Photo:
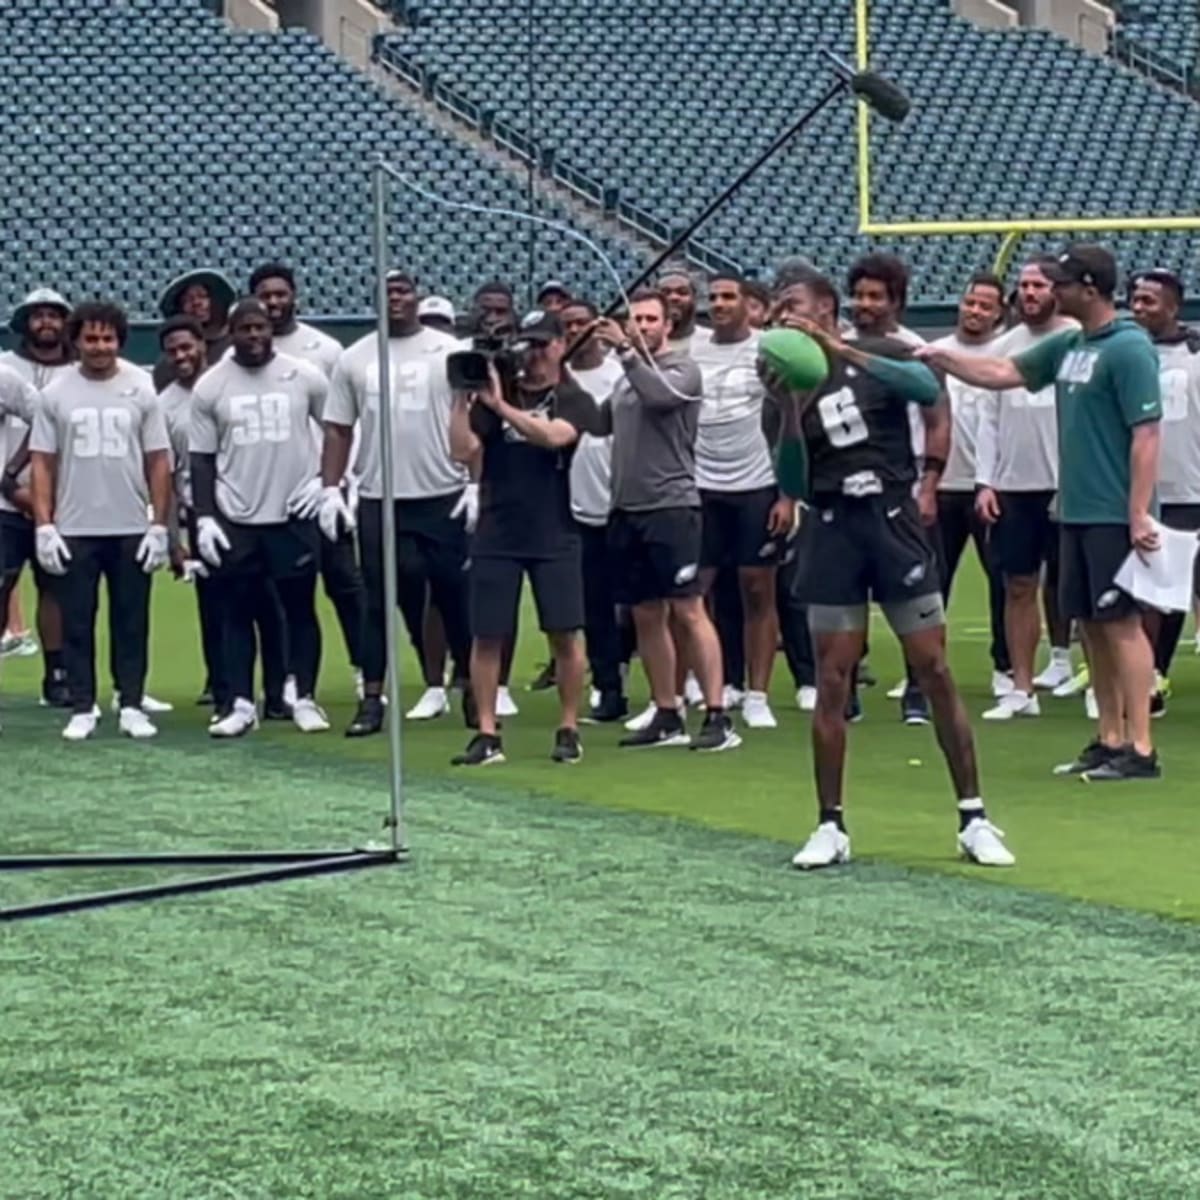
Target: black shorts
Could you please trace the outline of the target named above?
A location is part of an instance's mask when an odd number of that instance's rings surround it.
[[[767,527],[770,511],[778,497],[778,489],[771,487],[737,492],[701,491],[702,534],[701,565],[707,568],[746,567],[773,567],[779,562],[782,539],[768,534]]]
[[[1115,576],[1132,549],[1128,525],[1115,524],[1065,524],[1060,526],[1060,566],[1058,596],[1060,615],[1063,619],[1094,621],[1118,620],[1140,612],[1140,606],[1130,595],[1115,584]]]
[[[701,544],[701,509],[680,507],[643,512],[614,510],[609,521],[608,546],[617,602],[632,605],[659,600],[699,595],[702,590],[699,575]]]
[[[316,573],[319,565],[321,535],[316,521],[292,519],[284,523],[253,525],[235,523],[221,517],[220,524],[231,544],[229,549],[221,552],[221,565],[217,574],[227,577],[236,575],[257,574],[273,580],[297,578]]]
[[[859,498],[826,496],[815,499],[804,519],[799,536],[798,564],[795,579],[795,597],[800,603],[823,606],[859,606],[872,600],[886,605],[940,593],[940,578],[933,545],[909,493]]]
[[[1052,491],[998,493],[1000,516],[991,532],[991,543],[997,567],[1005,576],[1033,576],[1039,574],[1044,564],[1054,559],[1057,550],[1058,526],[1051,516],[1051,508],[1056,493]]]
[[[11,587],[26,563],[36,563],[35,550],[35,535],[33,522],[20,514],[6,511],[0,512],[0,586]],[[1,622],[5,614],[0,614]]]
[[[541,630],[546,633],[565,633],[584,627],[584,603],[580,548],[577,542],[568,550],[549,559],[472,556],[469,574],[469,603],[472,636],[484,638],[508,638],[516,633],[523,576],[529,576]]]

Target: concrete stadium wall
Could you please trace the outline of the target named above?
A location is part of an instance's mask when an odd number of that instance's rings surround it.
[[[370,63],[372,41],[374,34],[395,27],[379,10],[365,0],[276,0],[281,23],[286,26],[303,26],[354,66],[365,69]]]

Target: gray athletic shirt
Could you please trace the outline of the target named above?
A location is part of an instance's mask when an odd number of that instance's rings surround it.
[[[189,463],[189,445],[191,414],[192,391],[173,381],[159,395],[168,432],[172,455],[172,470],[176,497],[179,504],[185,507],[191,506],[191,483]]]
[[[976,471],[977,438],[981,405],[991,395],[986,390],[972,386],[952,377],[946,377],[945,385],[949,401],[952,426],[950,450],[945,469],[939,483],[939,491],[954,492],[974,492]],[[934,347],[947,349],[972,356],[993,355],[994,340],[980,343],[962,341],[955,332],[931,343]]]
[[[291,502],[303,486],[318,474],[318,457],[309,422],[322,420],[328,385],[318,369],[303,361],[278,352],[262,367],[247,369],[228,356],[204,374],[194,387],[188,453],[216,454],[216,507],[227,519],[240,524],[259,525],[286,523]]]
[[[756,372],[759,334],[753,331],[744,341],[730,343],[718,342],[714,336],[693,340],[691,356],[701,370],[703,393],[695,451],[697,485],[702,491],[743,492],[774,486],[775,476],[770,451],[762,429],[762,407],[765,390]]]
[[[695,447],[702,397],[702,379],[699,367],[690,357],[671,350],[650,364],[631,352],[622,361],[623,377],[618,381],[608,403],[612,432],[612,505],[615,510],[644,511],[700,506],[695,476]]]
[[[88,379],[77,366],[58,374],[43,392],[35,412],[29,449],[57,457],[54,521],[63,536],[119,536],[141,534],[148,528],[149,489],[146,480],[145,455],[170,449],[164,417],[149,373],[121,359],[115,376],[104,380]]]
[[[298,321],[294,330],[287,334],[275,336],[272,343],[276,352],[300,359],[318,368],[325,377],[329,378],[342,351],[342,346],[338,341],[314,327]]]
[[[0,366],[7,368],[27,383],[38,393],[59,373],[71,369],[69,364],[47,366],[11,350],[0,353]],[[10,414],[0,425],[0,471],[19,448],[31,422]],[[4,497],[0,495],[0,511],[14,512],[19,511]],[[28,484],[29,466],[18,477],[18,483],[23,486]]]
[[[418,499],[449,495],[461,491],[469,480],[466,469],[452,460],[449,447],[449,425],[452,399],[446,373],[446,357],[461,348],[455,337],[427,327],[410,336],[389,338],[389,359],[394,477],[394,499]],[[361,441],[356,469],[363,498],[383,499],[379,414],[378,336],[372,332],[341,353],[334,370],[325,420],[348,427],[361,420]]]
[[[571,461],[570,474],[570,494],[572,514],[581,523],[597,526],[606,525],[611,507],[611,436],[598,436],[588,433],[581,433]],[[621,365],[614,354],[608,354],[597,367],[585,369],[571,368],[571,377],[601,405],[608,399],[616,382],[623,376]]]
[[[1156,341],[1155,346],[1159,356],[1162,410],[1158,497],[1162,504],[1200,504],[1200,343],[1200,335],[1190,334],[1187,338],[1170,342]]]
[[[11,368],[0,365],[0,473],[4,470],[10,458],[16,453],[27,430],[33,419],[33,415],[38,402],[38,394],[33,385]],[[0,511],[17,512],[15,507],[0,494]]]

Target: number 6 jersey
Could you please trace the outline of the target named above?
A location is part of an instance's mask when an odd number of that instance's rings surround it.
[[[907,405],[911,401],[924,404],[924,400],[907,394],[892,377],[879,377],[840,358],[832,358],[829,375],[804,412],[802,427],[808,453],[810,488],[814,494],[870,495],[910,487],[917,477]],[[882,360],[910,360],[912,348],[895,339],[865,337],[854,340],[853,347]],[[903,367],[913,368],[919,365],[905,362]]]
[[[116,375],[104,380],[90,379],[76,366],[58,373],[45,389],[35,409],[29,450],[57,457],[54,522],[63,536],[124,536],[144,533],[148,526],[148,486],[146,481],[145,454],[169,450],[169,440],[164,417],[148,373],[121,359]]]
[[[216,454],[216,507],[231,522],[249,525],[284,524],[289,518],[289,503],[306,482],[318,475],[318,455],[310,428],[310,421],[321,421],[328,384],[319,370],[305,362],[277,352],[263,367],[244,367],[229,355],[207,371],[194,386],[189,437],[189,454]]]

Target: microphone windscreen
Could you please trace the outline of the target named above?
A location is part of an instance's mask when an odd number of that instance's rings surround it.
[[[888,120],[896,122],[902,121],[911,109],[911,102],[906,92],[892,81],[874,72],[867,71],[856,74],[850,81],[852,91],[878,114]]]

